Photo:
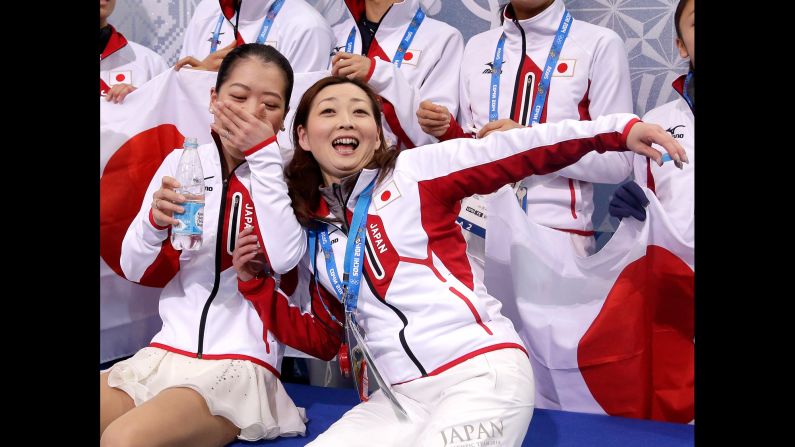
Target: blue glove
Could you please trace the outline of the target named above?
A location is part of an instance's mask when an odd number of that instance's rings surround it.
[[[609,204],[609,214],[619,219],[630,216],[635,218],[641,221],[645,221],[646,215],[645,207],[648,205],[649,201],[640,186],[633,181],[629,181],[617,187]]]

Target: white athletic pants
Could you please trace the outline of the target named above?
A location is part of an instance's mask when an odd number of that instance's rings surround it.
[[[369,401],[361,403],[346,413],[325,432],[308,445],[313,447],[328,446],[396,446],[474,447],[489,446],[511,447],[521,445],[527,431],[534,408],[534,381],[530,362],[525,353],[518,349],[506,348],[478,355],[437,375],[422,378],[392,387],[394,393],[409,415],[409,421],[402,421],[393,409],[389,400],[380,389],[372,394]]]

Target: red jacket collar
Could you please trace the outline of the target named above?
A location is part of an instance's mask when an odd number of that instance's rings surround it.
[[[100,61],[104,59],[117,51],[127,45],[128,42],[124,36],[116,30],[112,25],[108,25],[111,29],[111,35],[105,48],[103,52],[100,56]]]
[[[219,0],[220,7],[223,14],[227,19],[231,21],[235,14],[235,0]]]
[[[233,20],[236,12],[235,5],[235,0],[219,0],[219,3],[222,13],[227,20],[234,26],[235,22]],[[235,34],[236,46],[240,46],[246,43],[238,31],[236,30]],[[241,11],[242,9],[242,3],[241,5]]]
[[[686,75],[682,75],[673,81],[672,85],[675,91],[676,91],[681,95],[679,96],[684,96],[684,84],[686,77]]]
[[[365,12],[365,0],[345,0],[346,5],[348,8],[355,21],[359,22],[362,17],[364,16]]]

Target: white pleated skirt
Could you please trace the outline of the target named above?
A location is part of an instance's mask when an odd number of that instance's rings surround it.
[[[305,435],[307,419],[303,408],[296,407],[278,378],[266,368],[247,360],[216,360],[196,359],[155,347],[145,347],[130,358],[119,362],[109,368],[108,385],[124,391],[133,399],[137,407],[167,388],[184,387],[192,389],[204,397],[211,414],[224,417],[242,430],[237,438],[248,441]]]

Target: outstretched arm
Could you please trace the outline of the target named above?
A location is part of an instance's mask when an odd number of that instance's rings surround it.
[[[541,175],[556,171],[577,161],[586,154],[594,150],[598,152],[628,150],[649,156],[660,164],[663,156],[649,145],[653,142],[658,143],[670,153],[672,159],[686,161],[683,149],[670,135],[657,125],[640,122],[635,115],[627,114],[616,114],[601,117],[593,121],[564,120],[560,122],[540,124],[531,127],[493,133],[482,139],[458,139],[427,146],[421,151],[409,151],[400,155],[396,169],[400,169],[431,190],[436,198],[451,204],[471,195],[489,193],[508,183],[517,181],[530,175]]]

